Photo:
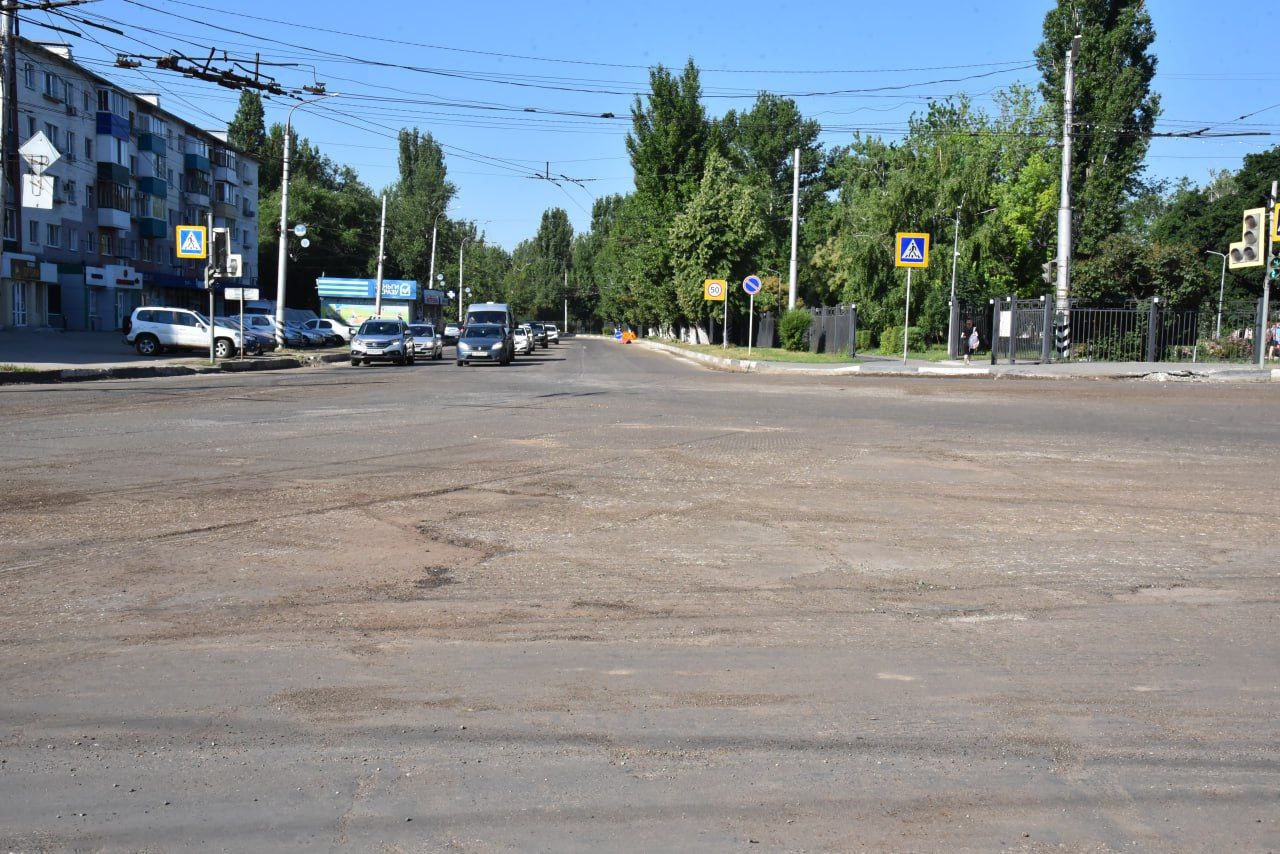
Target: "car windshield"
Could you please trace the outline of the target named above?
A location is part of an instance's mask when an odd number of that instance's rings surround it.
[[[400,330],[399,324],[387,321],[366,321],[362,326],[360,330],[360,335],[394,335],[399,334]]]
[[[415,325],[410,327],[410,330],[413,335],[419,337],[430,337],[434,335],[434,329],[428,325]]]
[[[498,311],[475,311],[468,313],[468,322],[473,323],[496,324],[505,325],[507,321],[507,316],[504,312]]]
[[[500,327],[489,325],[481,326],[469,326],[464,331],[463,337],[470,339],[497,339],[501,337]]]
[[[207,324],[207,320],[205,316],[201,312],[197,311],[191,312],[203,323]]]

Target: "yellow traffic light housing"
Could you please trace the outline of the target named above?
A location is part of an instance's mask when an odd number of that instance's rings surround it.
[[[1229,244],[1228,265],[1231,269],[1238,269],[1262,266],[1265,262],[1265,234],[1266,208],[1255,208],[1243,212],[1242,221],[1242,241]]]

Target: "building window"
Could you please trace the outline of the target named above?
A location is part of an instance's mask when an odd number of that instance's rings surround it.
[[[112,233],[101,231],[97,233],[98,239],[98,254],[108,256],[114,254],[114,241]]]
[[[98,207],[128,212],[131,208],[129,187],[109,181],[97,185],[97,201]]]
[[[94,208],[94,203],[95,193],[94,184],[90,183],[85,186],[85,198],[84,207],[89,208]]]
[[[28,62],[24,66],[23,72],[24,76],[24,83],[28,89],[35,89],[35,84],[36,76],[34,67],[32,63]]]
[[[49,97],[54,99],[61,100],[65,90],[59,77],[51,72],[44,72],[44,94]]]
[[[26,116],[27,124],[27,136],[30,137],[36,133],[36,118],[32,115]]]
[[[39,246],[39,223],[33,220],[28,220],[28,243]]]
[[[93,146],[94,141],[92,137],[86,137],[84,141],[84,146],[85,158],[92,161],[94,157]]]
[[[66,159],[70,162],[75,162],[77,158],[77,152],[78,142],[77,135],[71,131],[66,132]]]
[[[110,100],[110,94],[108,90],[104,89],[97,90],[98,111],[103,112],[110,112],[111,105]]]
[[[130,155],[129,158],[129,166],[131,174],[137,174],[137,160],[136,156]]]
[[[59,247],[61,244],[61,239],[60,226],[52,224],[48,224],[46,228],[46,245],[50,247]]]
[[[174,171],[171,169],[167,169],[167,178],[168,184],[172,187],[174,183]]]
[[[91,106],[91,98],[89,90],[87,88],[82,94],[83,106],[83,110],[86,114],[90,112]]]
[[[6,208],[4,222],[4,240],[16,240],[18,236],[17,219],[17,212],[16,208]]]
[[[50,123],[46,122],[44,126],[44,131],[45,135],[56,149],[58,147],[58,127]]]
[[[67,249],[74,251],[79,251],[81,248],[79,230],[75,228],[69,228],[67,235]]]
[[[62,315],[62,294],[60,286],[55,285],[45,288],[46,298],[46,313],[50,315]]]

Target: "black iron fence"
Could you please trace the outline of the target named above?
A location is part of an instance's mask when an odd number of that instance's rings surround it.
[[[812,320],[809,331],[809,348],[811,353],[846,353],[852,356],[856,354],[857,309],[855,305],[846,305],[811,309]]]

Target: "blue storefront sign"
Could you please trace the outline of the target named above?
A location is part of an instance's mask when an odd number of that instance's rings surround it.
[[[316,279],[318,296],[348,299],[374,299],[376,294],[376,279],[338,278],[325,277]],[[418,284],[416,280],[390,280],[384,279],[382,283],[382,298],[394,300],[416,300],[418,295]]]

